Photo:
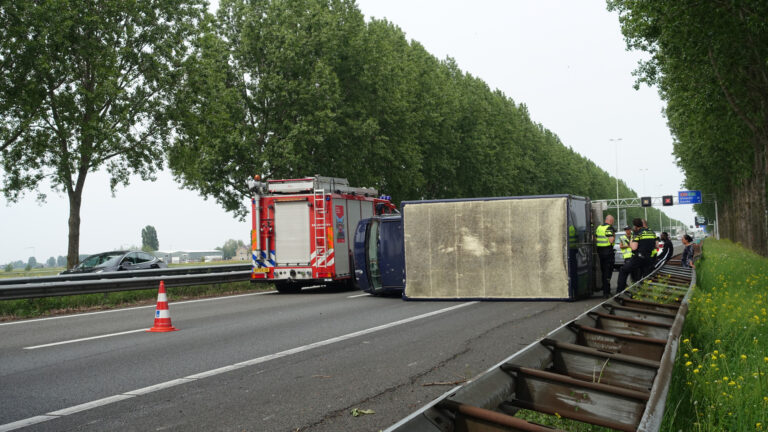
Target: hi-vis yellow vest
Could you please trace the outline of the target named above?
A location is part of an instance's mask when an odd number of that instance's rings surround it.
[[[629,245],[631,240],[625,235],[621,235],[620,239],[621,245],[622,255],[625,260],[629,259],[632,255],[632,251],[630,245]],[[626,247],[623,246],[626,244]]]
[[[611,245],[606,234],[607,228],[611,226],[607,224],[604,224],[597,227],[596,232],[596,247],[610,247]]]

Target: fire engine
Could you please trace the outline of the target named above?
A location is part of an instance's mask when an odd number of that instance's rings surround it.
[[[313,177],[262,181],[258,175],[247,183],[252,194],[252,219],[251,242],[253,271],[251,277],[252,282],[265,281],[273,282],[280,293],[295,293],[307,286],[322,284],[335,284],[350,288],[354,287],[352,252],[354,246],[352,237],[359,220],[377,215],[396,213],[396,209],[389,196],[380,196],[375,188],[351,187],[346,179],[318,176]]]

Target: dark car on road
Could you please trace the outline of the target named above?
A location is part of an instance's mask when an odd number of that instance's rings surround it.
[[[89,256],[84,259],[76,266],[72,269],[64,271],[60,274],[94,273],[119,271],[128,270],[140,270],[160,268],[167,268],[167,264],[155,256],[149,253],[141,251],[112,251]]]

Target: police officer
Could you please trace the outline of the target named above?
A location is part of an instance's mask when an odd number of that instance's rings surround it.
[[[600,262],[603,295],[604,299],[610,296],[610,280],[612,275],[615,258],[614,252],[615,230],[613,226],[614,218],[611,214],[605,218],[605,223],[597,227],[595,231],[595,243]]]
[[[657,261],[658,248],[659,244],[659,239],[657,236],[655,239],[654,248],[651,252],[651,260],[650,264],[646,267],[642,269],[637,269],[637,278],[634,274],[632,279],[637,280],[641,279],[649,274],[653,269]],[[646,230],[655,235],[655,234],[649,227],[647,219],[642,219],[643,229]]]
[[[662,232],[660,238],[663,244],[663,247],[660,254],[658,254],[656,263],[654,264],[655,268],[658,268],[664,265],[671,257],[674,252],[673,244],[672,243],[667,232]]]
[[[638,269],[644,273],[652,265],[651,256],[651,252],[655,246],[655,234],[651,231],[643,227],[643,221],[639,218],[633,219],[633,236],[629,246],[633,252],[632,257],[624,263],[620,270],[618,279],[617,292],[623,291],[626,287],[627,277]]]
[[[631,258],[632,254],[632,250],[630,244],[632,237],[632,229],[630,226],[626,226],[623,228],[624,232],[619,238],[620,240],[620,249],[625,262]]]
[[[632,256],[633,252],[630,245],[633,235],[631,226],[624,226],[624,233],[619,237],[620,241],[620,249],[622,253],[623,261],[625,263],[629,261]],[[631,274],[633,281],[639,280],[640,276],[639,271]]]

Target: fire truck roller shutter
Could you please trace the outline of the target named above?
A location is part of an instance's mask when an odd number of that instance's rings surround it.
[[[293,201],[277,201],[275,203],[275,257],[277,265],[309,265],[310,259],[310,208],[307,200]]]
[[[334,199],[332,212],[334,239],[334,260],[335,272],[337,276],[350,275],[349,251],[353,243],[351,243],[356,225],[350,228],[349,220],[355,216],[358,221],[360,212],[359,203],[353,200],[341,199]]]
[[[567,221],[567,197],[549,197],[547,198],[476,200],[441,202],[409,203],[403,207],[405,254],[407,280],[404,294],[409,298],[472,298],[565,299],[569,298],[567,263],[566,225]]]

